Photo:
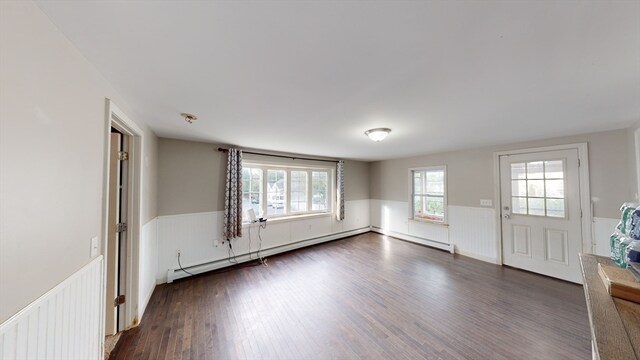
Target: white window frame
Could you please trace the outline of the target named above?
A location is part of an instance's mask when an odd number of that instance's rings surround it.
[[[448,173],[446,165],[441,165],[439,166],[430,166],[426,167],[410,168],[408,174],[409,179],[408,183],[409,187],[409,217],[411,220],[425,223],[446,224],[448,223],[448,187],[447,185]],[[414,173],[422,171],[443,171],[443,220],[439,220],[416,218],[414,212],[415,207],[414,202],[415,195],[414,192]]]
[[[335,169],[330,166],[306,165],[294,164],[296,165],[266,163],[258,161],[245,161],[243,163],[243,168],[249,168],[260,169],[262,172],[262,181],[260,199],[260,209],[261,215],[257,214],[255,215],[270,219],[289,218],[303,216],[332,214],[335,207],[334,193]],[[327,189],[327,195],[329,198],[327,204],[327,210],[312,210],[291,212],[291,171],[307,171],[307,203],[309,208],[313,208],[313,195],[312,172],[325,172],[328,174]],[[267,209],[268,179],[267,170],[280,170],[285,171],[285,193],[284,214],[268,214]]]

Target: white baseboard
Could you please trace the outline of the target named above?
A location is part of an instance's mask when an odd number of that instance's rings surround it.
[[[261,251],[263,257],[270,256],[296,249],[334,240],[365,233],[370,231],[369,227],[358,229],[334,234],[300,241],[288,244],[265,249]],[[196,265],[192,265],[184,269],[193,274],[198,274],[234,265],[236,264],[229,263],[228,259],[222,259]],[[167,273],[167,283],[170,283],[178,279],[190,276],[179,269],[169,269]],[[236,256],[237,263],[242,263],[256,260],[255,257],[250,259],[249,254]]]

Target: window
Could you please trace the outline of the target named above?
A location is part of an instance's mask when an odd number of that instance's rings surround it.
[[[274,170],[268,169],[267,172],[267,215],[278,214],[285,214],[285,196],[286,174],[284,170]]]
[[[286,216],[291,216],[315,213],[326,213],[331,211],[331,183],[332,168],[318,168],[290,167],[278,165],[267,165],[245,162],[243,169],[243,201],[244,219],[247,220],[246,209],[252,208],[257,216],[270,218]]]
[[[312,211],[329,211],[329,171],[312,171]]]
[[[522,163],[515,163],[511,164],[512,199],[512,213],[516,214],[565,218],[564,175],[564,160],[552,160],[550,161],[538,161]]]
[[[260,195],[262,191],[262,173],[260,169],[250,168],[243,168],[242,196],[243,202],[243,210],[245,211],[251,207],[256,215],[260,214],[262,199]]]
[[[300,171],[296,170],[290,172],[291,176],[291,212],[299,212],[308,210],[307,206],[308,182],[308,175],[306,171]]]
[[[443,165],[442,167],[434,167],[415,169],[411,170],[412,194],[412,207],[413,211],[412,218],[416,220],[422,220],[440,222],[445,222],[446,206],[446,169]]]

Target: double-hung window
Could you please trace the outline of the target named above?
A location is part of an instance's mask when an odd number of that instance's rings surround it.
[[[258,163],[244,162],[243,167],[243,210],[245,210],[244,219],[247,220],[246,210],[252,208],[256,216],[270,218],[332,212],[331,196],[332,192],[332,179],[333,168],[272,165]]]
[[[410,171],[411,181],[411,188],[412,216],[413,220],[440,222],[444,222],[446,217],[447,202],[446,199],[446,166],[439,166],[433,167],[413,169]]]

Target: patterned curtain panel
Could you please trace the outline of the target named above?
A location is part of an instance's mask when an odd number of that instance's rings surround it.
[[[225,198],[225,203],[223,227],[223,237],[228,240],[242,236],[242,151],[233,148],[228,150]]]
[[[336,185],[337,192],[337,202],[336,217],[338,221],[342,221],[344,218],[344,161],[340,160],[337,164],[337,187]]]

